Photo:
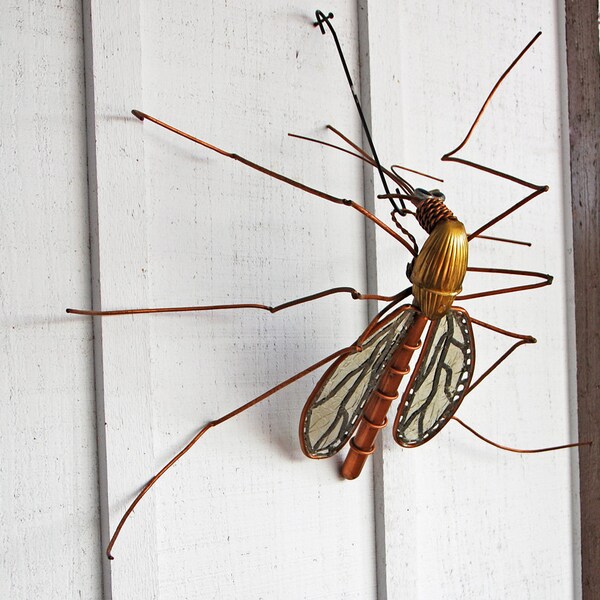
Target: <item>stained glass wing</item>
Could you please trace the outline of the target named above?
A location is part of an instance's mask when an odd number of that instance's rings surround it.
[[[420,356],[412,376],[402,398],[394,425],[394,438],[401,446],[412,447],[420,445],[428,441],[441,430],[458,408],[467,390],[473,373],[475,360],[473,334],[470,319],[464,309],[454,308],[445,316],[431,324]]]
[[[379,324],[375,330],[362,344],[362,351],[342,357],[335,361],[320,380],[306,403],[302,414],[300,426],[300,441],[304,453],[311,458],[327,458],[338,452],[346,443],[354,431],[367,401],[377,385],[379,380],[395,350],[401,345],[414,318],[415,310],[408,306],[403,306]]]

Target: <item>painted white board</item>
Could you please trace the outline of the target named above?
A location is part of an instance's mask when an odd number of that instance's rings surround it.
[[[361,201],[362,172],[351,158],[286,136],[290,131],[318,137],[330,120],[354,138],[360,138],[359,120],[350,102],[332,42],[312,26],[314,14],[301,5],[238,2],[204,12],[193,6],[161,2],[121,12],[118,3],[93,3],[91,20],[97,188],[99,291],[103,308],[251,302],[274,304],[342,284],[365,290],[364,223],[357,213],[298,191],[129,116],[126,109],[137,108],[317,188]],[[266,403],[211,432],[152,491],[135,512],[114,549],[105,583],[115,599],[154,594],[162,598],[326,598],[372,598],[376,596],[372,488],[369,472],[354,486],[341,487],[337,461],[307,461],[299,450],[297,428],[302,407],[316,380],[317,374],[285,390]],[[140,486],[205,423],[228,412],[355,339],[366,324],[366,306],[347,297],[322,300],[272,316],[251,311],[110,319],[101,323],[102,393],[106,439],[106,479],[111,531]],[[357,13],[340,2],[338,27],[357,79]],[[108,26],[117,19],[121,28]]]
[[[296,384],[209,434],[140,504],[115,547],[115,563],[100,557],[96,505],[103,504],[103,542],[143,483],[201,426],[356,338],[366,322],[368,308],[347,298],[323,300],[274,315],[251,312],[121,318],[95,323],[96,410],[93,405],[92,330],[88,319],[62,317],[65,304],[90,305],[86,159],[90,184],[93,298],[102,308],[252,301],[273,304],[339,284],[389,294],[405,287],[406,252],[383,234],[365,241],[365,225],[357,214],[294,190],[129,116],[134,107],[331,194],[362,200],[363,171],[351,157],[286,137],[288,131],[331,139],[323,127],[329,122],[357,140],[362,134],[331,39],[311,27],[315,7],[331,11],[356,83],[360,78],[372,104],[374,136],[384,163],[398,162],[442,176],[449,205],[470,228],[520,196],[518,187],[437,159],[462,139],[492,83],[539,28],[545,34],[502,88],[466,156],[551,187],[550,192],[496,228],[497,234],[529,239],[531,250],[480,242],[472,247],[473,263],[552,272],[553,287],[465,305],[475,317],[539,338],[537,346],[523,348],[464,403],[460,415],[491,438],[515,446],[542,446],[572,440],[570,390],[569,230],[562,134],[562,13],[546,3],[483,5],[333,2],[325,7],[248,1],[198,7],[179,3],[129,3],[85,2],[88,156],[85,152],[81,15],[76,7],[30,5],[27,11],[15,7],[3,24],[3,77],[12,93],[3,94],[4,164],[12,165],[3,179],[2,290],[6,368],[2,370],[2,476],[3,562],[10,576],[0,578],[6,597],[99,597],[102,564],[105,598],[541,598],[579,598],[573,455],[512,456],[489,448],[452,424],[429,445],[409,452],[396,447],[386,430],[383,456],[354,483],[338,477],[339,460],[308,461],[297,445],[297,422],[316,375]],[[491,362],[505,347],[500,340],[481,334],[476,345],[479,365]],[[94,418],[100,420],[100,490],[98,494]],[[470,285],[494,285],[491,278]]]
[[[81,6],[79,2],[33,2],[3,3],[0,22],[0,164],[0,418],[0,598],[101,598],[98,497],[91,322],[68,318],[64,311],[67,302],[88,304],[90,300],[89,237],[86,164],[84,79]]]
[[[448,204],[471,231],[527,194],[526,189],[463,166],[438,161],[462,141],[492,85],[538,30],[544,34],[502,86],[471,141],[459,155],[551,188],[549,192],[498,225],[489,233],[533,242],[532,249],[475,240],[470,246],[470,264],[548,272],[556,277],[551,288],[463,303],[474,317],[513,331],[534,335],[539,343],[521,348],[462,403],[458,415],[489,438],[514,447],[542,447],[575,440],[571,406],[575,404],[570,373],[574,373],[569,282],[570,264],[568,175],[563,174],[564,156],[562,12],[553,3],[433,3],[369,4],[375,137],[383,140],[383,161],[394,161],[441,177]],[[567,452],[529,456],[504,453],[483,444],[453,422],[429,444],[414,450],[401,450],[387,438],[379,477],[383,491],[377,505],[383,512],[379,549],[380,594],[387,588],[387,598],[578,598],[577,501],[571,480],[576,478],[576,454]],[[407,256],[378,235],[376,250],[380,293],[397,287],[397,273],[403,271]],[[476,357],[480,372],[510,346],[509,341],[477,331]],[[487,277],[466,279],[465,291],[519,284],[518,280]],[[414,184],[430,189],[442,185],[422,179]]]

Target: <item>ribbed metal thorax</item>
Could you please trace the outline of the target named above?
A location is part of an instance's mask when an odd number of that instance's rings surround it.
[[[443,316],[451,307],[456,297],[462,290],[462,283],[466,273],[468,257],[468,240],[464,226],[445,205],[440,199],[430,197],[423,201],[416,210],[417,220],[429,235],[414,263],[411,274],[415,304],[427,318],[434,320]]]

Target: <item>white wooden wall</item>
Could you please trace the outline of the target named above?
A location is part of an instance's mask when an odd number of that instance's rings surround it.
[[[0,339],[2,350],[0,368],[0,592],[1,598],[101,598],[99,515],[94,384],[91,323],[69,318],[64,311],[66,302],[87,304],[91,302],[86,157],[84,70],[81,8],[77,2],[37,2],[4,2],[0,11],[0,229]]]
[[[330,139],[323,126],[330,123],[359,140],[360,126],[330,37],[313,28],[314,9],[331,10],[354,77],[371,109],[374,136],[384,163],[399,162],[443,177],[447,202],[471,230],[525,194],[519,187],[438,159],[462,139],[494,81],[538,29],[545,33],[503,86],[464,156],[549,186],[551,191],[495,228],[495,233],[533,241],[531,250],[479,241],[471,245],[472,264],[552,272],[556,279],[552,288],[464,304],[474,317],[539,338],[539,344],[523,348],[464,402],[460,416],[491,438],[513,446],[536,447],[574,440],[568,174],[565,170],[563,10],[549,2],[459,3],[330,0],[328,6],[270,0],[203,2],[89,0],[48,3],[31,0],[3,8],[0,33],[2,161],[0,302],[4,353],[0,374],[1,596],[9,598],[372,599],[579,598],[576,456],[567,452],[532,456],[506,454],[484,445],[453,424],[428,445],[409,452],[396,446],[385,431],[383,449],[356,482],[344,482],[338,475],[339,460],[308,461],[297,447],[299,412],[318,375],[310,376],[209,434],[144,499],[124,529],[109,563],[102,546],[142,484],[202,426],[355,339],[367,321],[368,307],[347,298],[326,299],[272,316],[251,311],[114,318],[96,322],[63,314],[66,306],[110,308],[240,302],[276,303],[338,285],[388,294],[406,287],[407,253],[383,234],[373,233],[356,213],[301,193],[130,116],[135,107],[331,194],[372,202],[372,180],[351,157],[285,136],[288,131]],[[507,346],[505,341],[483,333],[476,339],[479,365],[491,363]],[[499,285],[491,276],[467,283],[470,290]],[[378,205],[377,213],[387,220],[387,205]]]

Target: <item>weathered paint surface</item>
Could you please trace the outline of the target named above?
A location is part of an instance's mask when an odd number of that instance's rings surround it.
[[[95,323],[62,314],[67,305],[109,308],[250,301],[271,304],[342,284],[387,294],[405,287],[406,251],[370,230],[355,213],[298,192],[129,116],[134,107],[332,194],[361,201],[372,187],[353,158],[285,136],[288,131],[331,139],[323,127],[329,123],[360,140],[359,123],[330,39],[311,27],[314,9],[331,10],[354,77],[371,103],[374,134],[382,158],[441,175],[449,205],[471,230],[523,194],[518,187],[437,159],[461,140],[494,80],[538,29],[545,34],[502,89],[465,156],[550,186],[552,191],[496,228],[496,233],[533,240],[532,250],[479,242],[471,248],[473,264],[549,271],[557,277],[552,288],[464,305],[475,317],[538,337],[539,345],[523,349],[463,404],[460,415],[491,437],[515,446],[544,446],[573,439],[569,399],[570,249],[563,212],[567,204],[562,135],[562,13],[549,3],[459,4],[333,1],[326,5],[249,1],[197,6],[192,3],[91,1],[84,2],[85,64],[80,7],[37,2],[11,7],[2,23],[2,165],[0,296],[5,365],[0,371],[2,597],[91,598],[105,598],[338,598],[351,599],[577,598],[579,573],[571,455],[513,456],[486,447],[452,424],[429,444],[415,451],[399,449],[386,431],[383,455],[354,483],[340,480],[337,461],[307,461],[297,445],[297,422],[316,376],[294,385],[235,420],[211,432],[142,502],[118,541],[112,564],[103,559],[101,544],[141,485],[204,423],[223,414],[354,339],[366,323],[367,307],[347,299],[327,299],[271,316],[251,312],[121,318]],[[483,366],[504,350],[503,340],[478,335],[478,362]],[[471,288],[497,285],[492,277],[471,282]]]
[[[438,161],[462,140],[494,82],[536,32],[542,29],[543,35],[501,88],[462,156],[550,187],[550,191],[494,228],[489,233],[533,241],[532,249],[474,240],[469,249],[471,265],[519,268],[552,273],[556,280],[550,288],[463,303],[473,317],[537,337],[538,344],[522,348],[463,402],[459,416],[494,440],[516,447],[538,447],[575,439],[573,372],[572,321],[571,262],[568,173],[564,173],[563,109],[560,80],[564,60],[562,14],[553,3],[500,3],[405,3],[397,8],[370,6],[371,55],[382,58],[371,84],[375,113],[374,135],[385,142],[381,152],[403,164],[441,176],[448,205],[471,231],[527,194],[523,188],[466,167]],[[380,557],[385,551],[380,589],[387,585],[388,597],[441,598],[579,598],[576,498],[571,479],[576,471],[576,454],[567,452],[525,456],[503,453],[481,443],[453,422],[430,443],[416,450],[400,452],[389,439],[377,474],[381,495],[378,499]],[[393,286],[399,253],[378,234],[377,245],[378,284],[382,290]],[[475,327],[478,368],[491,364],[510,344]],[[515,279],[466,276],[465,291],[514,285]],[[396,38],[381,33],[391,25],[396,32]]]
[[[2,166],[0,178],[0,393],[0,598],[101,598],[97,469],[91,322],[70,319],[64,314],[65,302],[90,303],[90,286],[82,25],[81,7],[77,1],[53,2],[4,2],[0,24],[0,162]]]

